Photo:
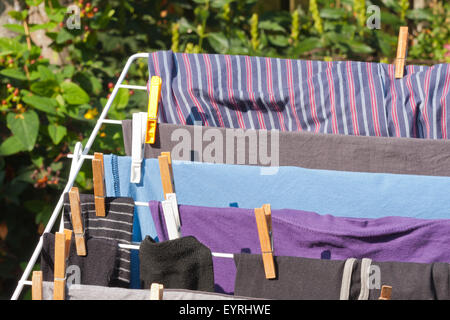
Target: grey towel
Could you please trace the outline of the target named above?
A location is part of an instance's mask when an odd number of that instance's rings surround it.
[[[72,238],[69,255],[66,261],[66,270],[68,278],[68,282],[72,281],[76,283],[80,280],[80,284],[106,286],[112,285],[118,249],[118,245],[117,241],[111,240],[110,241],[94,238],[86,238],[86,244],[87,256],[77,256],[74,237],[73,235]],[[50,233],[43,234],[43,245],[41,253],[41,269],[43,272],[43,281],[54,281],[54,253],[55,249],[54,245],[55,239],[55,235]],[[75,274],[79,271],[79,274]]]
[[[141,242],[139,251],[140,267],[140,278],[144,283],[143,288],[149,289],[152,283],[158,283],[163,284],[165,288],[196,290],[214,292],[214,283],[213,264],[211,251],[194,237],[190,236],[180,238],[161,242],[154,242],[152,238],[148,236]]]
[[[299,166],[304,168],[362,172],[371,172],[443,176],[450,176],[450,141],[440,140],[405,138],[371,137],[328,134],[305,132],[278,132],[279,138],[279,152],[277,157],[271,152],[276,150],[271,139],[274,133],[267,131],[267,143],[262,144],[268,148],[267,154],[270,162],[259,155],[260,150],[259,145],[262,135],[261,130],[248,129],[243,132],[248,136],[255,135],[258,148],[249,148],[249,137],[245,144],[239,144],[236,139],[224,139],[228,135],[237,133],[236,129],[215,128],[158,123],[156,141],[153,145],[145,144],[144,154],[146,158],[156,158],[162,151],[171,151],[173,160],[192,160],[199,161],[199,153],[194,147],[194,130],[201,130],[202,136],[213,130],[220,132],[223,140],[231,144],[230,150],[232,154],[227,154],[226,142],[222,143],[223,156],[215,158],[216,163],[225,163],[228,156],[235,159],[232,163],[237,164],[237,156],[243,156],[244,161],[240,164],[264,166],[270,165],[291,166]],[[122,120],[122,126],[126,156],[131,156],[132,134],[132,120]],[[178,154],[173,148],[181,143],[187,144],[191,148],[185,154]],[[200,139],[196,143],[201,146],[203,154],[212,141]],[[189,136],[189,141],[179,138],[180,133]],[[249,161],[256,159],[256,162]]]
[[[274,256],[277,273],[277,279],[265,279],[264,269],[261,256],[254,254],[234,254],[237,271],[235,282],[235,294],[260,298],[295,300],[336,300],[342,298],[342,293],[349,281],[347,296],[349,300],[378,300],[382,285],[392,286],[391,300],[450,300],[450,265],[445,263],[422,264],[418,263],[384,262],[375,262],[368,259],[361,260],[356,259],[348,272],[349,279],[345,279],[345,271],[346,262],[341,260],[327,260],[280,256]]]
[[[73,285],[69,286],[66,286],[66,300],[150,300],[150,290],[115,288],[111,288],[99,286],[85,285]],[[217,293],[182,289],[164,289],[162,300],[254,300],[254,298],[245,297],[222,294]],[[53,282],[49,282],[43,281],[43,300],[53,300]]]
[[[105,204],[106,217],[97,217],[95,213],[94,199],[94,195],[88,194],[80,194],[82,217],[83,225],[86,236],[102,239],[109,241],[116,241],[120,243],[127,244],[131,244],[132,235],[134,208],[134,201],[132,198],[122,197],[115,198],[111,197],[105,197]],[[114,273],[112,286],[129,287],[130,279],[130,249],[118,248],[118,252],[116,265],[116,269]],[[72,229],[70,214],[70,204],[67,192],[64,197],[64,226],[68,229]]]

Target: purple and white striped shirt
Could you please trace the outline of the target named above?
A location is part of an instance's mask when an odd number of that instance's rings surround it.
[[[157,75],[162,78],[160,121],[177,124],[189,124],[200,123],[205,126],[211,126],[232,128],[275,129],[283,131],[299,131],[303,130],[325,133],[374,136],[413,137],[439,139],[447,139],[447,129],[450,124],[446,110],[450,103],[450,64],[440,64],[430,67],[408,65],[403,79],[394,79],[394,66],[389,64],[346,61],[328,62],[230,55],[174,53],[170,51],[159,51],[149,54],[149,76]]]

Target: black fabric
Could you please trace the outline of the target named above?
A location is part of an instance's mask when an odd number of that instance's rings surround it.
[[[381,285],[387,285],[392,286],[391,300],[450,300],[450,264],[444,263],[433,263],[429,264],[415,263],[391,262],[372,262],[372,265],[379,266],[381,278]],[[380,295],[381,289],[372,289],[370,292],[369,300],[376,300]]]
[[[132,237],[133,220],[134,212],[134,199],[127,197],[105,197],[105,207],[106,217],[98,217],[95,212],[94,195],[88,194],[80,194],[80,201],[83,226],[86,236],[97,238],[109,241],[117,241],[123,244],[130,244]],[[131,254],[130,249],[118,248],[116,267],[114,272],[112,286],[115,286],[128,288],[130,283],[131,275],[130,256]],[[70,209],[70,205],[68,193],[64,194],[64,225],[66,229],[73,229],[71,222]]]
[[[184,237],[177,239],[160,242],[155,242],[151,237],[147,236],[141,243],[139,251],[140,265],[140,276],[144,289],[149,289],[152,283],[159,283],[164,285],[164,288],[198,290],[203,291],[214,292],[214,280],[212,256],[210,249],[205,246],[194,237],[190,236]]]
[[[109,241],[93,238],[86,238],[86,246],[87,256],[77,256],[74,235],[72,238],[69,255],[66,261],[66,270],[69,274],[70,266],[78,266],[80,271],[80,284],[89,285],[108,286],[112,286],[113,282],[113,274],[116,267],[116,259],[118,251],[118,245],[117,241]],[[43,281],[54,281],[54,265],[55,235],[51,233],[45,233],[43,236],[43,245],[41,253],[41,269],[43,272]],[[71,273],[66,276],[71,276]]]

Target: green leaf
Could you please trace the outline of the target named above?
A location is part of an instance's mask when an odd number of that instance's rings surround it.
[[[285,29],[280,25],[279,24],[269,20],[265,20],[267,21],[263,21],[259,22],[259,28],[264,30],[273,31],[278,31],[285,32]]]
[[[18,69],[4,69],[0,71],[0,75],[1,74],[8,77],[20,80],[27,80],[26,74],[20,70]]]
[[[39,65],[38,68],[38,70],[40,77],[41,80],[55,80],[55,76],[51,70],[45,66],[41,65]]]
[[[415,20],[422,20],[433,21],[434,17],[432,13],[427,9],[414,9],[412,10],[408,10],[406,14],[406,16],[408,19]]]
[[[11,50],[8,51],[2,51],[0,52],[0,56],[10,55],[11,54],[15,52]]]
[[[46,97],[42,97],[37,95],[33,95],[31,96],[24,96],[22,99],[25,103],[41,111],[51,114],[55,115],[57,114],[56,109],[57,105],[57,101],[54,99]]]
[[[1,51],[12,51],[18,53],[16,54],[21,54],[28,50],[26,44],[24,44],[20,43],[17,39],[13,38],[0,38],[0,45]]]
[[[129,93],[128,89],[124,88],[120,88],[118,91],[116,96],[112,104],[112,107],[116,108],[117,110],[124,109],[128,104],[129,97]]]
[[[384,56],[389,57],[393,54],[396,45],[397,39],[397,38],[381,31],[377,31],[376,33],[376,37],[378,41],[378,44]]]
[[[30,33],[39,30],[46,29],[51,30],[55,28],[57,24],[53,22],[47,22],[49,23],[39,24],[30,25],[29,28]]]
[[[289,45],[289,42],[288,37],[287,37],[283,35],[268,35],[268,41],[274,45],[284,47]]]
[[[360,53],[365,54],[371,53],[375,50],[369,46],[361,42],[353,40],[347,40],[346,42],[349,46],[351,51],[356,53]]]
[[[389,12],[381,11],[381,21],[382,25],[389,25],[394,27],[402,24],[403,23],[399,16],[391,13]]]
[[[0,156],[6,156],[18,153],[25,150],[22,144],[17,137],[13,135],[14,136],[11,136],[5,140],[4,140],[0,146]]]
[[[320,47],[321,47],[321,43],[319,38],[308,38],[304,40],[299,42],[296,46],[293,51],[298,55],[300,55],[304,53]]]
[[[44,0],[26,0],[25,2],[30,6],[36,6],[40,5],[43,1]]]
[[[25,149],[29,151],[33,150],[38,135],[39,125],[39,118],[36,112],[29,110],[21,114],[8,113],[7,118],[7,126],[13,133],[17,138]]]
[[[62,95],[65,101],[69,104],[77,105],[80,104],[85,104],[89,102],[89,97],[87,93],[81,88],[76,84],[71,82],[65,82],[61,83]]]
[[[389,9],[394,9],[396,11],[400,10],[400,6],[398,2],[400,1],[390,0],[382,0],[382,1],[386,7],[391,8]]]
[[[74,74],[75,68],[73,65],[68,65],[63,68],[61,74],[62,72],[63,78],[72,78],[73,74]]]
[[[345,9],[341,8],[325,8],[321,10],[320,11],[320,17],[326,19],[340,19],[345,17],[347,13]]]
[[[101,15],[99,19],[96,22],[95,19],[92,23],[91,27],[94,29],[103,29],[107,27],[111,19],[115,12],[115,10],[111,9],[109,10],[104,10]]]
[[[59,31],[57,36],[56,39],[56,43],[58,44],[62,44],[69,40],[73,39],[73,37],[71,33],[69,32],[64,28]]]
[[[232,2],[229,0],[214,0],[210,1],[210,3],[211,7],[219,9],[224,7],[226,4]]]
[[[66,127],[54,124],[49,124],[48,127],[48,132],[50,137],[55,145],[59,144],[64,137],[66,136],[67,132],[67,131]]]
[[[4,24],[3,27],[9,30],[20,34],[25,35],[24,27],[22,25],[14,24]]]
[[[16,20],[21,21],[25,20],[28,14],[28,11],[26,10],[21,11],[23,12],[17,11],[9,11],[8,13],[12,18]]]
[[[54,80],[43,80],[35,82],[31,86],[31,91],[41,96],[44,96],[51,97],[58,88],[59,86],[58,82]]]
[[[28,210],[31,212],[36,214],[35,221],[36,224],[42,223],[46,224],[49,219],[53,208],[52,207],[48,202],[41,200],[28,200],[23,202],[23,206]]]
[[[61,107],[65,105],[64,98],[63,99],[62,95],[58,94],[55,99],[58,105],[59,106]]]
[[[229,47],[228,39],[227,38],[223,33],[219,32],[215,32],[213,33],[209,33],[208,36],[208,41],[211,46],[214,50],[215,52],[220,53],[225,53],[228,51]]]
[[[187,31],[195,32],[196,29],[194,25],[190,23],[187,19],[183,17],[184,18],[179,19],[178,22],[179,26],[179,30],[180,34],[190,33]]]
[[[63,22],[66,12],[67,8],[63,7],[61,8],[54,8],[51,10],[46,10],[47,15],[50,20],[57,23]]]

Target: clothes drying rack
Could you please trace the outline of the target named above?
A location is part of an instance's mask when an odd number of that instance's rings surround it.
[[[43,234],[51,231],[58,217],[62,210],[64,197],[65,193],[70,191],[81,168],[85,159],[92,159],[93,157],[88,154],[93,143],[100,129],[103,124],[121,124],[122,120],[105,119],[115,98],[119,89],[124,88],[138,90],[147,90],[147,86],[131,85],[126,85],[122,83],[128,73],[129,68],[136,59],[141,58],[147,58],[148,62],[149,53],[137,53],[131,56],[130,56],[126,63],[102,112],[99,117],[93,130],[83,150],[80,142],[77,143],[72,159],[72,165],[67,183],[45,228]],[[11,298],[11,300],[17,300],[22,292],[24,286],[33,284],[28,279],[35,264],[41,252],[43,244],[43,235],[41,235],[38,243],[25,269]],[[147,205],[147,203],[140,203],[136,202],[135,205]],[[63,227],[63,221],[61,218],[61,227]]]
[[[103,124],[122,124],[121,120],[106,119],[109,110],[117,94],[118,90],[122,88],[140,90],[148,90],[147,86],[129,85],[122,84],[132,63],[139,58],[146,58],[148,64],[149,53],[137,53],[129,57],[100,116],[97,121],[95,126],[83,150],[81,142],[77,142],[72,159],[72,163],[68,181],[42,234],[50,232],[54,225],[59,214],[62,210],[64,197],[65,193],[70,191],[81,168],[85,159],[93,159],[93,156],[88,154],[93,143],[100,129]],[[38,243],[25,269],[10,300],[17,300],[22,292],[24,285],[32,285],[32,281],[27,280],[41,252],[43,244],[43,236],[41,235]],[[395,77],[399,78],[403,77],[404,66],[406,59],[408,29],[407,25],[400,28],[398,40],[397,57],[395,61]],[[214,256],[227,258],[231,258],[233,254],[216,253],[212,253]],[[124,248],[137,249],[137,245],[129,245],[121,244],[120,246]],[[147,206],[147,202],[135,202],[135,205],[140,205]],[[60,226],[61,232],[63,227],[63,215],[62,213]]]

